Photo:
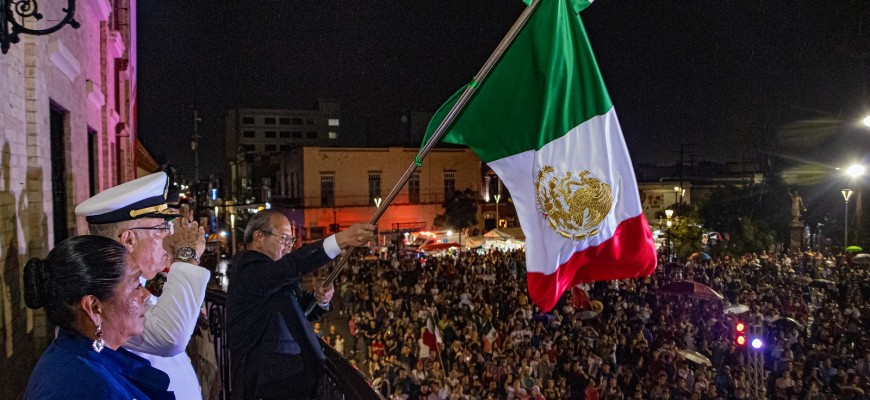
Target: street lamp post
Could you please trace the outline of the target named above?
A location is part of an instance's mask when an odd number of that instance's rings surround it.
[[[218,237],[217,252],[218,258],[220,258],[221,252],[220,222],[219,219],[219,206],[215,205],[214,208],[215,227],[215,231],[212,233],[216,233],[218,234],[217,239]]]
[[[844,251],[848,244],[848,205],[849,199],[853,192],[851,189],[843,189],[841,192],[844,198],[845,202],[844,225]]]
[[[460,246],[459,248],[461,253],[465,244],[462,241],[462,234],[464,229],[462,230],[458,230],[457,232],[458,238],[458,242]]]
[[[499,203],[501,196],[500,194],[495,194],[494,197],[494,199],[496,203],[496,228],[499,228]]]
[[[671,234],[671,228],[673,224],[671,219],[675,211],[671,209],[666,209],[665,214],[667,219],[666,223],[667,229],[667,237],[668,245],[667,243],[668,253],[667,258],[669,262],[672,261],[673,257],[672,243]]]
[[[376,244],[375,246],[378,251],[380,246],[379,242],[379,238],[378,225],[379,225],[376,221],[375,226],[375,230],[374,235],[376,240]],[[380,208],[380,206],[382,202],[382,198],[380,197],[375,197],[373,200],[376,206],[376,208]]]
[[[843,195],[845,202],[844,229],[844,251],[848,244],[848,202],[853,190],[847,188],[840,191]],[[846,173],[849,177],[849,183],[854,178],[858,177],[864,174],[866,167],[860,164],[853,164],[846,169]],[[858,198],[860,202],[860,193]],[[860,219],[859,221],[855,223],[860,223]]]
[[[193,134],[191,144],[191,149],[194,154],[194,189],[195,193],[199,182],[199,168],[198,145],[198,140],[200,137],[198,134],[198,124],[203,120],[198,117],[198,110],[194,107],[193,114]]]
[[[236,250],[236,234],[235,221],[236,217],[234,212],[230,215],[231,225],[231,253],[234,257],[235,256]]]

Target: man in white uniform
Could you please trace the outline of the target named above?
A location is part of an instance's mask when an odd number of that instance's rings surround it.
[[[166,201],[168,178],[164,172],[158,172],[103,191],[82,203],[76,209],[76,215],[86,217],[91,234],[107,237],[118,241],[126,247],[142,270],[142,279],[152,279],[172,263],[160,297],[151,296],[146,312],[144,334],[131,339],[123,347],[149,360],[153,366],[167,373],[170,378],[169,390],[174,391],[177,399],[202,399],[200,386],[185,349],[196,325],[210,275],[209,271],[197,265],[205,247],[205,238],[203,229],[183,218],[176,218],[175,212],[167,208]]]

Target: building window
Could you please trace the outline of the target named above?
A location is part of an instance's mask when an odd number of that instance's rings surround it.
[[[290,189],[290,197],[293,198],[298,198],[299,196],[299,189],[298,174],[295,172],[291,172],[290,175],[289,179],[290,179],[289,185]]]
[[[256,150],[256,146],[252,144],[243,144],[242,146],[246,152],[255,152]]]
[[[488,197],[489,201],[494,201],[495,195],[502,195],[501,186],[501,181],[497,176],[493,175],[492,176],[488,176],[486,180],[488,193]]]
[[[272,117],[265,117],[264,120],[264,124],[270,125],[274,125],[278,122],[276,122],[276,118]]]
[[[53,218],[54,226],[54,239],[56,244],[69,237],[67,207],[68,198],[67,193],[66,168],[67,152],[65,148],[66,134],[69,128],[69,112],[56,107],[50,103],[49,132],[50,136],[51,178],[51,199],[54,212]],[[4,176],[8,181],[8,175]],[[7,184],[5,191],[9,189]],[[8,170],[3,173],[8,174]]]
[[[291,149],[291,145],[287,144],[284,144],[280,145],[280,151],[284,152],[292,150]]]
[[[265,145],[265,151],[275,151],[277,150],[277,146],[273,144],[267,144],[269,145]]]
[[[242,119],[242,123],[245,124],[254,124],[255,122],[254,118],[252,117],[243,117]]]
[[[289,125],[291,122],[291,118],[287,117],[283,117],[279,119],[280,124],[283,125]]]
[[[374,199],[381,197],[381,171],[369,171],[368,175],[369,197],[369,204],[375,204]]]
[[[256,133],[257,132],[248,130],[243,132],[243,137],[248,138],[254,138],[256,137]]]
[[[317,137],[317,132],[315,131],[310,131],[306,132],[306,137],[309,139],[316,139]]]
[[[99,151],[97,133],[97,131],[88,127],[87,131],[88,143],[88,165],[89,187],[89,192],[90,196],[96,195],[98,191],[99,169],[98,157]]]
[[[285,139],[290,138],[291,136],[291,132],[289,131],[280,131],[279,136],[280,138]]]
[[[444,171],[444,198],[445,202],[449,200],[452,196],[456,190],[455,185],[455,171]]]
[[[419,173],[414,172],[408,182],[408,186],[409,204],[420,204],[420,186]]]
[[[314,119],[311,119],[310,118],[306,119],[307,126],[308,125],[314,125],[315,123]]]
[[[329,132],[328,133],[328,138],[331,139],[337,139],[338,137],[338,133],[336,132],[331,131]]]
[[[294,125],[302,125],[303,123],[302,118],[291,118],[293,126]]]
[[[277,136],[277,135],[276,131],[265,131],[265,138],[276,138]]]
[[[336,118],[331,118],[329,119],[328,120],[328,125],[331,126],[340,126],[340,120]]]
[[[330,207],[335,205],[334,192],[334,173],[321,173],[321,206]]]
[[[303,135],[304,134],[300,131],[296,131],[292,132],[292,138],[297,139],[302,139]]]
[[[486,212],[488,213],[484,213],[483,217],[484,223],[484,230],[488,232],[489,231],[496,228],[497,224],[496,217],[494,212]]]

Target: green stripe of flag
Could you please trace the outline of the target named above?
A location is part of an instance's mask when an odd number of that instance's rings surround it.
[[[542,0],[530,19],[489,75],[479,86],[474,96],[442,139],[446,142],[465,145],[473,149],[485,163],[525,151],[539,149],[592,117],[604,114],[613,107],[577,11],[590,3],[583,0]],[[438,110],[428,126],[425,143],[461,95],[464,88],[455,94]]]

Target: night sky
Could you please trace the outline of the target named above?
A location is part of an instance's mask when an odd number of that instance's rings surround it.
[[[314,109],[318,97],[339,99],[342,107],[342,134],[358,145],[389,143],[389,138],[398,135],[401,115],[409,111],[434,111],[449,95],[473,77],[525,6],[518,0],[466,1],[364,1],[324,0],[315,2],[268,0],[252,2],[139,0],[138,5],[138,55],[139,138],[159,161],[167,161],[192,177],[193,156],[189,150],[194,103],[202,119],[201,175],[222,171],[224,160],[223,115],[227,108],[271,108]],[[858,123],[868,111],[870,75],[870,2],[863,0],[810,1],[598,0],[581,14],[621,123],[634,162],[675,162],[680,143],[699,143],[688,147],[695,160],[738,161],[772,155],[793,165],[841,165],[870,150],[870,130]]]

